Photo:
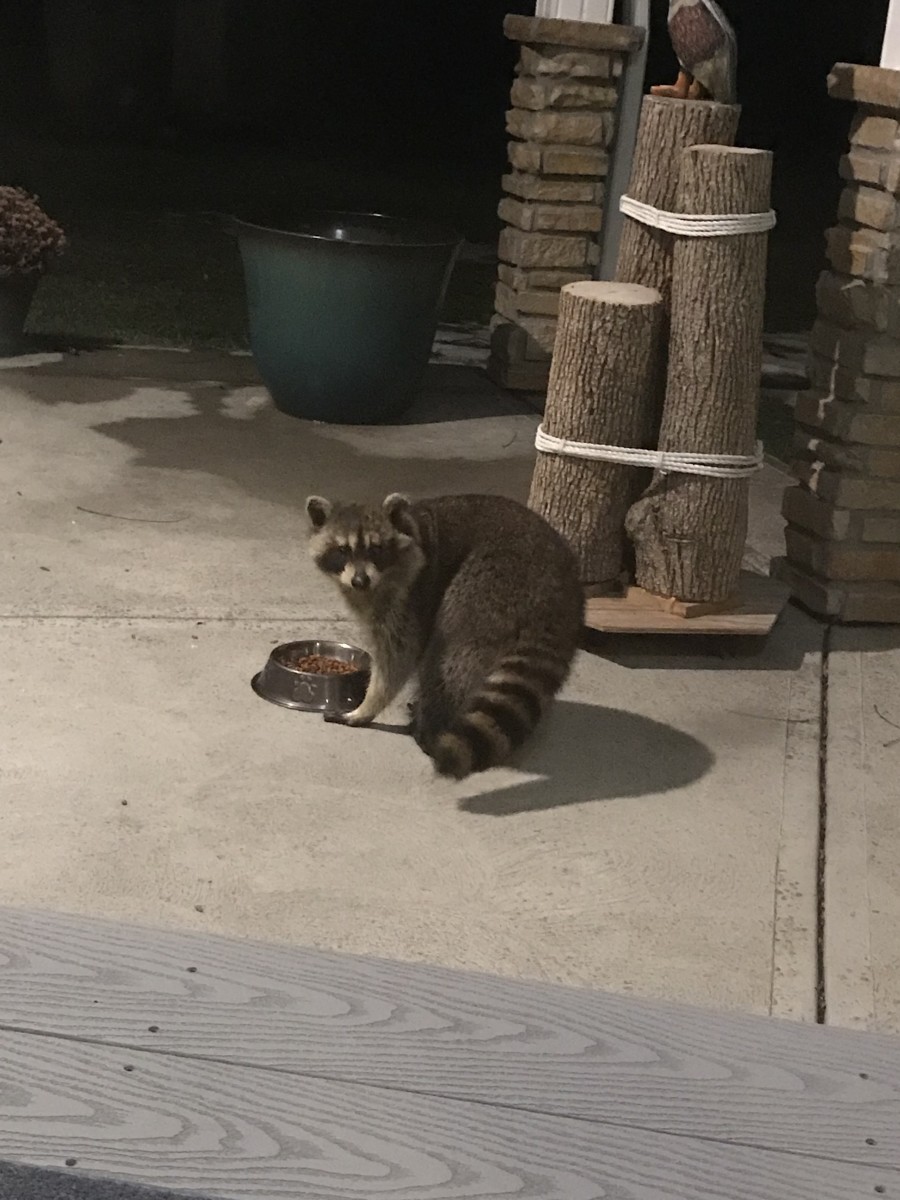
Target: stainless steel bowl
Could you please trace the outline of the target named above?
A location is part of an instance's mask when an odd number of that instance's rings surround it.
[[[369,677],[370,659],[364,651],[351,645],[322,640],[288,642],[273,649],[263,670],[252,679],[252,686],[257,695],[271,702],[287,708],[330,714],[347,713],[358,707],[365,695]],[[312,674],[299,671],[289,664],[313,653],[351,663],[358,669],[346,674]]]

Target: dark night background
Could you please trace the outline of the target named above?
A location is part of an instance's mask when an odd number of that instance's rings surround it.
[[[515,53],[501,33],[506,11],[533,12],[533,5],[497,0],[444,0],[443,4],[388,6],[369,0],[309,3],[283,0],[0,0],[0,180],[32,188],[70,231],[72,251],[40,291],[36,326],[61,333],[228,344],[243,340],[243,308],[236,258],[210,213],[237,211],[260,217],[289,205],[369,208],[427,215],[452,222],[472,241],[490,243],[497,237],[496,205],[505,158],[503,122]],[[822,259],[822,233],[833,217],[839,186],[836,170],[849,119],[848,107],[827,99],[824,79],[834,61],[877,62],[888,0],[721,0],[739,35],[743,144],[773,149],[776,157],[774,200],[781,222],[773,237],[767,321],[770,329],[804,329],[813,317],[812,289]],[[490,311],[491,266],[462,264],[449,300],[448,319],[484,320]],[[655,0],[647,83],[671,81],[674,65],[665,27],[667,0]]]

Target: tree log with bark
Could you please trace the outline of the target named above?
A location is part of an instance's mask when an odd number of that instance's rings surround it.
[[[693,145],[733,145],[740,114],[740,107],[703,101],[678,100],[645,96],[642,105],[628,194],[633,199],[665,211],[671,211],[675,205],[683,152]],[[660,292],[667,312],[669,308],[672,280],[673,235],[626,216],[623,226],[615,279],[654,288]]]
[[[676,236],[667,386],[659,443],[659,450],[708,454],[750,455],[754,453],[763,328],[767,233],[744,233],[714,237]],[[635,545],[637,584],[655,595],[708,603],[726,602],[736,594],[747,531],[748,481],[657,471],[647,492],[630,509],[625,526]],[[697,214],[761,213],[769,209],[772,157],[769,152],[713,146],[696,146],[684,151],[676,211]]]
[[[661,327],[661,299],[657,291],[638,285],[607,282],[582,282],[566,285],[561,292],[558,325],[543,423],[544,433],[576,442],[644,448],[653,436],[653,369]],[[622,464],[539,451],[528,504],[568,539],[579,559],[582,582],[595,592],[610,588],[621,576],[626,545],[624,522],[629,506],[646,483],[646,473]]]
[[[739,106],[699,101],[681,100],[644,96],[628,191],[628,197],[664,211],[674,209],[682,152],[694,144],[733,144],[740,114]],[[662,297],[664,314],[654,367],[655,384],[652,394],[652,436],[658,435],[665,389],[668,334],[672,280],[674,235],[626,216],[623,224],[616,273],[617,281],[636,283],[657,289]]]

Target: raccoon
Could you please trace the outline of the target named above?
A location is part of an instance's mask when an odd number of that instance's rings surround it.
[[[416,672],[419,691],[411,707],[411,733],[441,775],[459,778],[503,763],[529,737],[546,707],[566,679],[580,640],[584,602],[576,560],[567,543],[540,517],[519,503],[497,496],[457,495],[412,502],[401,494],[390,494],[380,506],[337,505],[321,497],[309,497],[310,552],[318,568],[337,582],[349,606],[368,632],[373,649],[371,678],[363,703],[343,720],[354,726],[373,721]]]

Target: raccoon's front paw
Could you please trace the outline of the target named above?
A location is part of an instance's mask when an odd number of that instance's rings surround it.
[[[334,723],[338,723],[348,725],[352,727],[360,727],[370,724],[374,719],[374,714],[369,714],[363,708],[359,708],[348,713],[342,714],[326,714],[325,720]]]

